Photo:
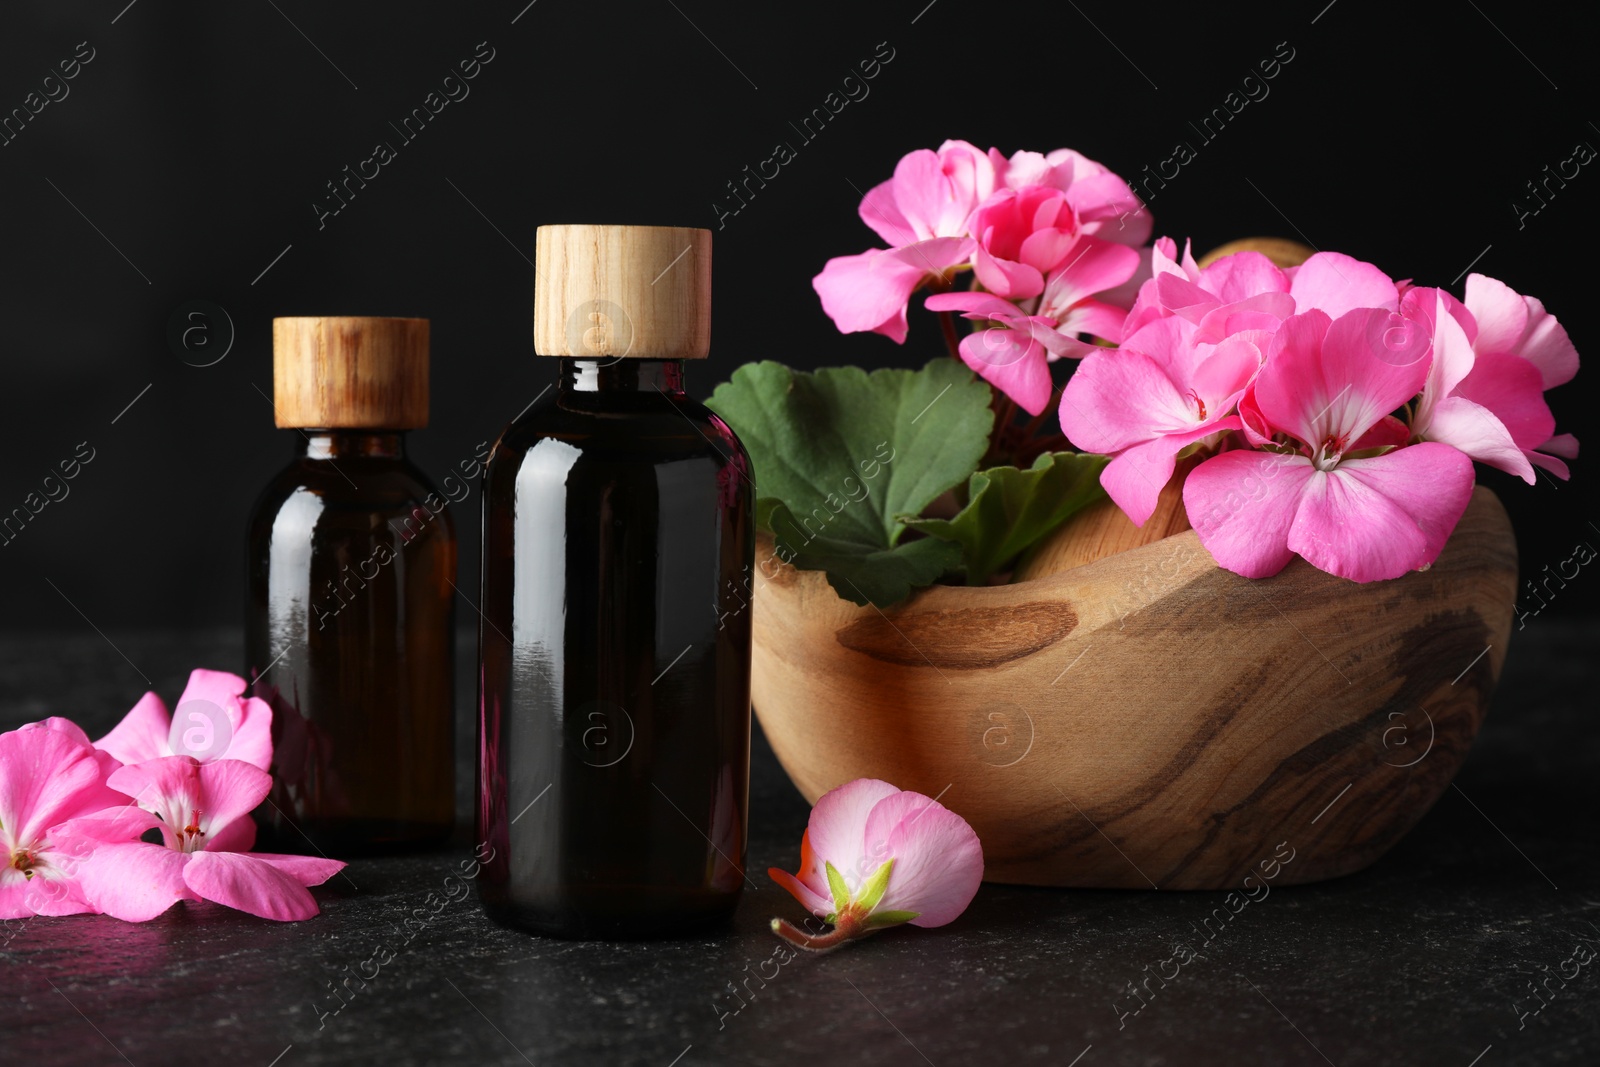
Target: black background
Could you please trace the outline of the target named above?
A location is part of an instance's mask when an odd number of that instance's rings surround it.
[[[9,513],[84,441],[96,458],[0,554],[6,628],[238,624],[242,615],[243,527],[254,495],[292,451],[292,434],[271,424],[270,317],[289,314],[422,315],[433,319],[433,425],[411,437],[412,457],[439,481],[553,381],[555,365],[530,353],[534,227],[551,221],[702,225],[716,230],[713,360],[692,369],[691,390],[702,396],[743,361],[770,357],[795,365],[915,366],[943,352],[932,318],[914,311],[908,344],[834,331],[809,284],[826,259],[879,243],[855,215],[861,192],[889,176],[902,153],[958,137],[1010,151],[1073,146],[1133,180],[1185,139],[1199,152],[1151,203],[1158,234],[1193,237],[1197,253],[1236,236],[1273,233],[1348,252],[1423,284],[1450,284],[1470,266],[1545,300],[1583,352],[1596,352],[1593,256],[1600,163],[1590,165],[1521,223],[1512,204],[1582,141],[1600,147],[1591,28],[1575,6],[1494,1],[1401,5],[1358,0],[1261,5],[1012,4],[955,0],[763,5],[687,0],[315,4],[302,0],[102,3],[8,5],[0,40],[0,114],[11,111],[86,40],[95,58],[0,154],[0,321],[5,328],[0,513]],[[1560,563],[1580,540],[1600,546],[1589,461],[1580,458],[1572,484],[1525,484],[1486,472],[1515,518],[1526,575]],[[167,343],[168,318],[196,298],[224,307],[238,333],[225,359],[191,367]],[[485,41],[495,58],[413,143],[390,129]],[[1190,129],[1283,43],[1295,57],[1209,145]],[[790,126],[822,103],[883,41],[894,57],[813,142],[802,143]],[[398,158],[320,229],[314,203],[381,140],[397,145]],[[783,140],[798,156],[720,228],[714,202]],[[1551,397],[1560,427],[1595,445],[1593,368]],[[477,572],[477,491],[456,507],[467,590]],[[1586,574],[1550,600],[1550,614],[1594,610]]]

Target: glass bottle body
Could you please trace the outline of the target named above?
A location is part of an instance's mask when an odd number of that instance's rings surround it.
[[[479,712],[479,842],[488,859],[477,879],[485,908],[497,921],[542,933],[574,937],[625,937],[667,934],[727,917],[745,882],[750,723],[749,674],[753,494],[746,455],[727,425],[684,393],[679,361],[563,359],[559,391],[508,426],[486,464]]]
[[[274,786],[260,813],[264,848],[334,855],[400,850],[442,843],[454,822],[453,714],[455,533],[444,500],[405,457],[401,433],[310,430],[301,435],[295,458],[263,491],[250,522],[246,641],[247,673],[253,693],[273,705]]]

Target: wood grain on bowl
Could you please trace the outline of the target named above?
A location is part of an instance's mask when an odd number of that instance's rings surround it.
[[[1440,796],[1462,763],[1482,720],[1505,654],[1516,587],[1516,551],[1509,521],[1497,498],[1481,487],[1434,567],[1388,582],[1357,584],[1319,572],[1298,559],[1273,579],[1248,580],[1217,568],[1192,530],[1030,582],[975,588],[936,585],[885,612],[840,600],[822,575],[768,562],[754,601],[754,707],[790,778],[809,801],[856,777],[876,777],[935,797],[971,822],[984,844],[988,880],[1062,886],[1186,889],[1235,888],[1284,842],[1295,857],[1277,873],[1275,884],[1315,881],[1359,870],[1392,846]]]

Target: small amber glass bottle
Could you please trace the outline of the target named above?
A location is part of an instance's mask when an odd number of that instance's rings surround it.
[[[577,938],[645,937],[675,933],[724,919],[733,911],[745,881],[749,748],[750,615],[745,608],[753,551],[749,460],[729,427],[683,391],[683,362],[706,357],[709,339],[710,232],[696,229],[605,226],[545,226],[538,231],[536,352],[561,358],[557,388],[504,430],[485,470],[479,721],[479,839],[488,858],[477,880],[483,904],[495,920],[530,931]]]
[[[442,842],[452,830],[454,810],[453,711],[455,534],[445,500],[404,454],[404,431],[427,425],[429,321],[422,319],[323,317],[274,320],[276,424],[294,430],[296,455],[261,494],[249,525],[246,677],[273,708],[274,786],[259,814],[264,846],[279,850],[334,855],[400,850]]]

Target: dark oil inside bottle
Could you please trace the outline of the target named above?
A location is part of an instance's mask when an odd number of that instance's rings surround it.
[[[444,500],[404,456],[401,433],[311,430],[298,435],[297,456],[266,488],[250,521],[246,677],[273,709],[274,785],[259,812],[261,848],[332,856],[400,850],[443,843],[454,824],[453,710],[455,534]]]
[[[748,457],[726,424],[683,392],[681,361],[562,359],[560,389],[508,427],[486,465],[479,713],[479,838],[492,855],[477,879],[485,908],[495,920],[535,932],[582,938],[659,936],[715,922],[731,914],[745,881],[749,743],[749,589],[753,551]]]

